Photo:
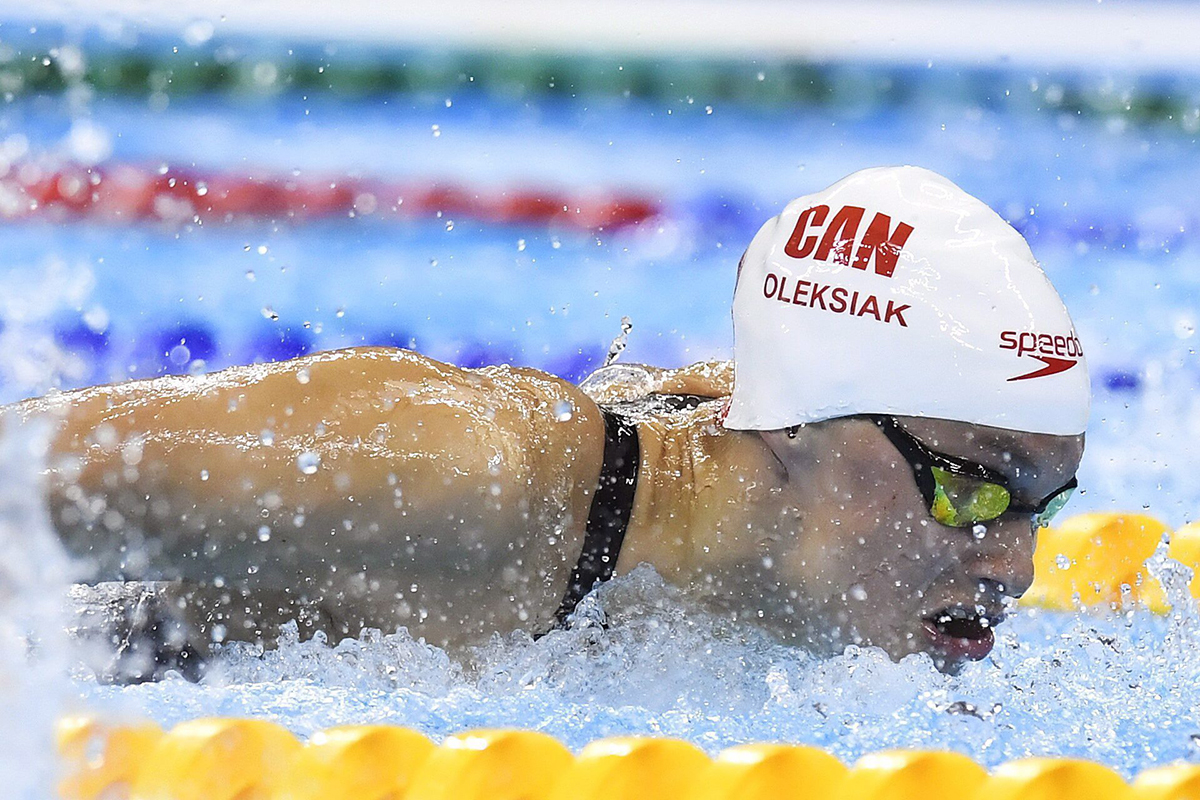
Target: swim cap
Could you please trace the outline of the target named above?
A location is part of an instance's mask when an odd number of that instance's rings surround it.
[[[742,430],[769,430],[855,414],[876,413],[945,419],[1029,432],[1072,435],[1085,431],[1090,403],[1090,384],[1083,350],[1063,302],[1040,267],[1023,237],[985,204],[940,175],[919,167],[870,168],[853,174],[822,191],[796,199],[758,231],[743,258],[734,299],[735,385],[725,426]]]

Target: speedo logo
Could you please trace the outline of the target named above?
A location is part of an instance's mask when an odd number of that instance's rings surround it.
[[[1032,332],[1002,331],[1000,335],[1000,349],[1015,351],[1018,357],[1028,357],[1042,362],[1042,366],[1029,372],[1008,379],[1008,381],[1024,380],[1048,376],[1067,371],[1078,364],[1083,355],[1081,343],[1076,336],[1051,335]]]
[[[811,257],[815,260],[849,265],[856,269],[866,270],[873,263],[875,274],[891,278],[902,250],[914,229],[906,223],[899,221],[893,229],[891,217],[882,213],[876,213],[859,239],[859,229],[866,211],[863,207],[843,206],[830,217],[831,208],[827,205],[816,205],[801,212],[793,231],[784,249],[786,255],[798,259]]]

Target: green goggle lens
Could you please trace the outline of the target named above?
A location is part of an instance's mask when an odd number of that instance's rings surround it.
[[[1068,487],[1048,501],[1043,511],[1036,515],[1036,522],[1038,527],[1044,527],[1048,526],[1053,518],[1066,504],[1069,500],[1074,490],[1074,487]]]
[[[938,467],[930,467],[935,481],[935,488],[931,514],[941,524],[953,527],[965,527],[997,518],[1007,510],[1012,499],[1008,489],[998,484],[953,473]],[[1051,516],[1065,504],[1067,491],[1054,498],[1039,519],[1047,514]]]

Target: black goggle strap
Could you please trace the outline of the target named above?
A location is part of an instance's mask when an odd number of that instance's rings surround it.
[[[893,417],[875,416],[871,418],[905,460],[910,464],[919,488],[927,501],[932,504],[937,484],[930,468],[937,467],[953,474],[993,483],[1007,488],[1007,480],[1001,475],[981,465],[957,460],[931,450],[905,429]]]
[[[928,502],[932,503],[937,485],[930,468],[935,466],[955,474],[993,483],[1008,489],[1008,482],[1005,477],[982,465],[957,460],[930,450],[923,443],[902,427],[894,417],[873,416],[872,420],[912,467],[918,486]],[[1064,492],[1078,488],[1077,478],[1073,476],[1069,481],[1036,504],[1030,505],[1011,500],[1007,512],[1039,515],[1045,512],[1050,504]]]
[[[1078,485],[1077,478],[1073,476],[1070,480],[1058,489],[1048,495],[1038,503],[1034,505],[1021,504],[1014,501],[1010,503],[1010,510],[1020,513],[1026,513],[1035,515],[1039,515],[1045,512],[1051,503],[1057,498],[1064,493],[1075,489]]]

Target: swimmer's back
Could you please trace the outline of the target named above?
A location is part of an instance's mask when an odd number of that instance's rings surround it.
[[[443,538],[526,535],[548,519],[574,518],[581,527],[603,452],[603,421],[594,403],[575,385],[536,370],[503,366],[464,370],[412,352],[389,348],[352,348],[275,363],[234,367],[202,376],[172,376],[65,392],[26,402],[13,409],[26,416],[43,412],[58,420],[50,458],[53,499],[61,515],[82,525],[81,538],[94,537],[89,521],[73,509],[89,496],[130,497],[119,509],[126,523],[175,543],[173,565],[187,559],[220,528],[235,534],[223,554],[264,525],[285,530],[291,547],[330,536],[331,529],[348,545],[360,536],[384,555],[393,538],[438,532]],[[251,536],[248,543],[261,555],[266,549]]]

